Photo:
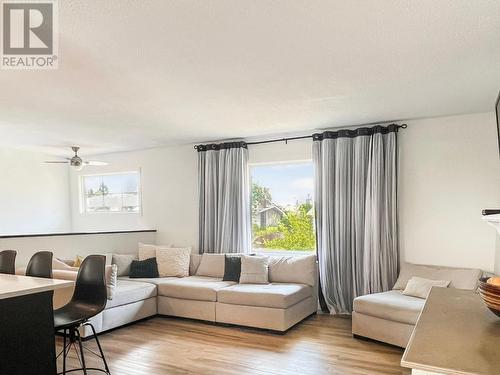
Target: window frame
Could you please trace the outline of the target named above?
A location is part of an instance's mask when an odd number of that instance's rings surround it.
[[[130,170],[114,172],[99,173],[83,174],[79,176],[79,192],[80,214],[83,215],[117,214],[120,215],[124,214],[129,215],[143,215],[142,188],[142,172],[140,168],[136,170]],[[136,174],[138,177],[138,190],[137,192],[138,196],[139,210],[135,212],[131,211],[87,211],[85,188],[85,178],[88,177],[104,176],[121,175],[125,175],[127,174]]]
[[[317,254],[317,244],[315,240],[315,248],[310,250],[299,250],[277,249],[255,248],[253,247],[252,202],[252,185],[253,181],[252,176],[252,168],[255,167],[269,166],[293,164],[312,164],[314,170],[314,166],[312,158],[310,159],[284,160],[257,162],[249,162],[248,164],[249,195],[250,210],[251,236],[251,252],[268,256],[279,255],[286,255],[295,256]],[[313,225],[315,237],[317,239],[314,217],[313,220]],[[314,207],[314,190],[313,188],[312,195],[313,209]],[[314,178],[314,172],[313,174],[313,180]]]

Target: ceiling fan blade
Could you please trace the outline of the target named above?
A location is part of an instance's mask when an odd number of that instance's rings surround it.
[[[85,165],[94,166],[104,166],[110,164],[106,162],[94,161],[85,161],[84,163]]]
[[[44,161],[44,163],[55,164],[67,164],[70,162],[66,161]]]

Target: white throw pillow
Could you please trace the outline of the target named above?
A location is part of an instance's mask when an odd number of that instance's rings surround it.
[[[159,248],[171,248],[172,246],[171,244],[167,245],[160,245],[146,244],[139,242],[138,247],[138,258],[140,261],[156,257],[156,249]]]
[[[298,283],[313,286],[317,284],[317,272],[316,257],[315,253],[310,255],[305,255],[297,256],[293,255],[275,256],[271,256],[269,259],[269,282],[290,283]]]
[[[189,276],[189,269],[191,248],[172,248],[158,247],[156,250],[156,255],[159,277],[185,277]]]
[[[157,246],[149,244],[139,243],[138,246],[138,258],[140,261],[156,257],[156,250]]]
[[[196,272],[196,276],[203,276],[219,278],[223,278],[224,274],[225,260],[225,254],[215,254],[203,253],[200,264]]]
[[[241,273],[239,283],[242,284],[269,284],[268,271],[268,257],[264,256],[257,256],[241,255]]]
[[[117,274],[118,270],[117,266],[113,264],[114,265],[109,265],[105,267],[105,274],[107,293],[107,297],[110,301],[114,298],[115,290],[117,282]]]
[[[430,292],[433,286],[439,287],[443,287],[445,288],[449,286],[450,282],[449,280],[432,280],[418,277],[414,276],[408,282],[406,287],[401,294],[416,297],[426,299]]]

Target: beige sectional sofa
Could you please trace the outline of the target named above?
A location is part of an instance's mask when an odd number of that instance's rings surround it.
[[[427,300],[402,294],[410,278],[415,276],[433,280],[451,280],[449,287],[461,289],[473,290],[477,288],[478,279],[482,276],[482,271],[478,269],[469,269],[422,265],[403,263],[400,274],[393,290],[385,292],[361,296],[354,299],[352,318],[352,333],[356,336],[362,336],[405,348],[413,331],[415,325]]]
[[[146,279],[133,279],[126,276],[117,278],[113,299],[109,300],[104,311],[91,320],[97,332],[103,332],[150,316],[159,315],[196,319],[205,321],[246,326],[279,331],[285,331],[305,318],[317,311],[317,264],[315,255],[299,256],[269,256],[269,284],[240,284],[230,281],[222,281],[224,269],[219,266],[209,272],[215,276],[201,276],[196,274],[202,255],[191,255],[190,263],[190,276],[181,278],[173,277],[165,277]],[[56,291],[55,305],[63,305],[71,294],[64,291]],[[85,330],[84,336],[91,334]]]

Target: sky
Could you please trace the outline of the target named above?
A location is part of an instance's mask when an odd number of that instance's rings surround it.
[[[84,176],[85,182],[85,191],[88,192],[90,188],[94,191],[98,190],[102,181],[108,188],[110,193],[134,192],[138,191],[138,173],[130,173],[128,174],[114,174],[104,175],[88,176]]]
[[[252,182],[257,183],[262,186],[269,188],[272,196],[273,202],[282,206],[291,205],[295,205],[296,201],[303,202],[307,199],[308,195],[312,198],[313,194],[313,167],[312,162],[305,162],[301,163],[272,164],[268,165],[252,165],[250,170]]]

